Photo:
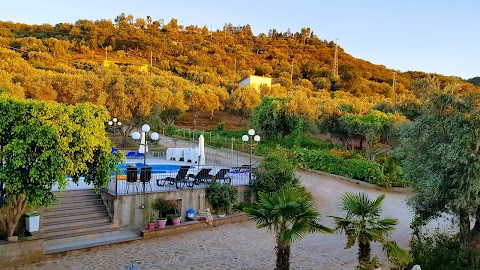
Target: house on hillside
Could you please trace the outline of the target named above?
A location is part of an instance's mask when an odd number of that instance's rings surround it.
[[[261,85],[265,85],[269,87],[271,87],[271,83],[272,79],[267,77],[258,76],[252,75],[250,75],[242,80],[238,83],[238,87],[247,86],[251,86],[255,88],[257,92],[258,91],[259,91]]]

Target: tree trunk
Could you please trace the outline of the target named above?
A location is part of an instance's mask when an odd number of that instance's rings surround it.
[[[361,265],[365,265],[369,263],[370,261],[370,250],[371,252],[370,244],[369,242],[365,243],[359,242],[358,245],[359,245],[358,260],[359,264]]]
[[[289,270],[290,262],[289,264],[290,254],[290,246],[285,247],[278,245],[278,242],[277,245],[276,250],[277,248],[276,254],[277,252],[276,270]]]
[[[13,236],[16,227],[21,217],[25,211],[27,206],[27,201],[24,194],[19,194],[15,195],[12,195],[12,204],[3,206],[0,210],[1,227],[3,227],[6,229],[7,237]]]
[[[480,207],[477,207],[477,209],[475,215],[475,224],[473,229],[471,230],[473,230],[480,233]]]
[[[463,247],[465,247],[468,240],[467,238],[470,230],[470,222],[468,213],[464,210],[463,209],[459,211],[459,236],[460,242]]]

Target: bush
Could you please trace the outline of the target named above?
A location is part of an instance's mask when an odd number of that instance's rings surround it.
[[[385,186],[388,187],[394,186],[397,187],[402,187],[407,186],[407,182],[405,180],[403,176],[403,171],[400,165],[401,164],[396,152],[392,152],[388,155],[380,156],[376,159],[377,164],[378,162],[382,168],[385,175]]]
[[[341,165],[343,158],[336,156],[336,155],[320,151],[307,151],[305,156],[305,160],[307,167],[314,170],[318,170],[329,173],[337,174],[341,169]]]
[[[163,213],[170,210],[173,210],[173,206],[171,202],[163,199],[161,198],[157,198],[152,204],[152,208],[158,211],[159,213],[159,218],[163,218]]]
[[[251,189],[256,193],[261,191],[267,194],[275,192],[284,187],[295,187],[300,185],[300,181],[295,175],[295,168],[287,157],[287,152],[278,147],[277,149],[269,154],[260,165],[255,174],[255,178],[250,185]]]
[[[175,125],[169,125],[165,128],[164,132],[166,136],[172,136],[177,134],[177,129]]]
[[[225,128],[225,123],[222,121],[221,121],[217,123],[217,131],[222,132]]]
[[[384,176],[378,163],[373,162],[365,160],[357,159],[347,159],[342,162],[342,168],[338,173],[343,176],[351,178],[368,182],[374,184],[384,186],[383,184]]]
[[[472,268],[466,268],[467,265],[466,254],[459,241],[456,236],[450,236],[437,233],[430,237],[425,239],[421,242],[417,240],[410,241],[411,253],[414,258],[414,264],[418,264],[421,265],[422,270],[457,270],[474,269]]]
[[[332,143],[323,141],[319,139],[306,135],[302,133],[302,134],[298,135],[294,134],[286,136],[284,144],[286,148],[293,148],[296,146],[300,147],[298,148],[303,148],[313,150],[327,150],[331,149],[336,148],[336,145]]]
[[[218,211],[221,210],[228,211],[232,204],[237,201],[238,194],[238,190],[232,186],[227,184],[219,184],[216,180],[212,180],[212,182],[206,190],[206,194],[208,202],[212,205],[212,207]]]
[[[343,176],[367,182],[384,187],[390,187],[386,181],[387,179],[383,173],[379,164],[377,163],[366,160],[363,157],[353,158],[357,155],[351,154],[347,154],[348,159],[331,153],[319,151],[295,150],[294,156],[297,162],[302,162],[304,163],[303,167]]]

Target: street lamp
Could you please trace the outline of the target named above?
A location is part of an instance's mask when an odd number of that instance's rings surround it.
[[[255,131],[254,129],[250,129],[248,132],[248,135],[244,135],[242,136],[242,140],[243,142],[247,142],[250,141],[250,150],[249,169],[249,184],[251,183],[252,171],[252,152],[253,148],[260,140],[261,139],[259,135],[255,135]],[[255,144],[253,143],[255,140]]]
[[[141,138],[140,144],[140,148],[139,152],[144,154],[144,162],[143,167],[144,173],[144,177],[147,177],[146,158],[146,154],[148,151],[148,143],[147,139],[149,131],[150,131],[150,127],[147,123],[142,126],[143,135],[142,133],[143,137],[139,132],[136,131],[132,133],[132,137],[135,141]],[[155,141],[159,139],[159,134],[155,132],[151,133],[150,138]],[[145,193],[145,185],[146,179],[141,179],[143,183],[143,193]]]
[[[108,123],[109,127],[110,125],[113,129],[113,133],[114,145],[116,145],[116,141],[115,130],[121,126],[123,124],[115,117],[113,117],[112,120],[111,119]]]

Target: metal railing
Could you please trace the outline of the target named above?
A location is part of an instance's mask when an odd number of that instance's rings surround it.
[[[120,170],[120,173],[111,176],[108,186],[108,193],[117,196],[132,194],[138,194],[154,192],[169,192],[178,190],[199,189],[207,188],[210,184],[212,179],[218,177],[217,181],[235,186],[245,186],[249,185],[249,168],[244,166],[235,167],[220,165],[188,165],[188,170],[184,178],[179,176],[180,164],[178,169],[157,170],[154,167],[151,171],[151,176],[143,181],[145,174],[141,174],[140,168],[138,168],[138,173],[134,175],[128,175],[127,170]],[[223,177],[221,170],[227,171]],[[209,174],[204,174],[206,169]]]

